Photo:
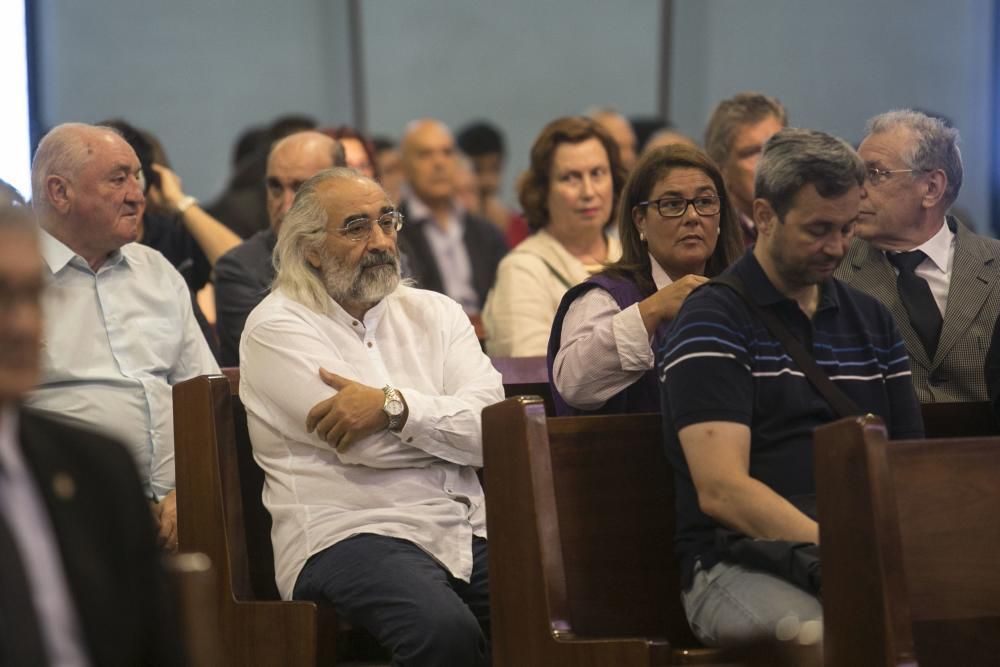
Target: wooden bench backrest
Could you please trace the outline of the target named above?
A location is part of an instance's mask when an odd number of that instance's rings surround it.
[[[491,362],[501,374],[506,398],[524,395],[538,395],[544,400],[546,412],[550,417],[555,415],[554,403],[550,389],[546,357],[529,357],[491,358]]]
[[[674,521],[672,479],[663,450],[660,421],[658,415],[629,415],[546,419],[540,398],[518,397],[484,410],[484,459],[491,555],[490,589],[495,663],[499,665],[541,664],[546,660],[573,660],[575,664],[648,664],[669,654],[671,648],[696,646],[681,609],[672,540]],[[595,639],[579,653],[552,653],[553,639]],[[600,643],[597,639],[631,637],[628,641]]]
[[[991,404],[986,401],[978,402],[929,403],[921,405],[925,434],[926,438],[941,438],[974,437],[993,435],[1000,435],[1000,428],[998,428]]]
[[[889,442],[877,417],[840,421],[816,430],[816,467],[823,563],[827,658],[833,664],[904,664],[916,655],[921,664],[984,664],[978,660],[1000,656],[1000,573],[995,564],[1000,547],[1000,438],[935,439]]]

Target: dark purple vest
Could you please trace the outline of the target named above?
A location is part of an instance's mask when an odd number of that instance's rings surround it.
[[[564,416],[656,412],[660,411],[659,385],[656,379],[655,369],[651,369],[631,385],[608,400],[601,408],[594,410],[581,410],[568,405],[563,399],[552,381],[554,359],[560,347],[561,332],[564,318],[571,304],[580,296],[594,288],[602,288],[610,294],[622,310],[642,300],[648,296],[641,293],[637,285],[629,280],[612,278],[603,274],[599,274],[582,283],[571,288],[563,297],[554,319],[547,350],[547,361],[550,388],[553,396],[557,416]]]

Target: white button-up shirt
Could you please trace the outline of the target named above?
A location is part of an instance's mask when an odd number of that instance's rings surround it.
[[[45,325],[42,359],[42,376],[39,388],[28,397],[26,403],[62,418],[74,419],[106,433],[128,445],[147,489],[160,498],[175,487],[172,400],[172,385],[195,376],[220,372],[194,316],[190,293],[182,277],[159,252],[138,244],[129,244],[114,252],[95,273],[84,259],[49,234],[41,232],[42,253],[47,266],[43,306]]]
[[[472,535],[486,536],[484,495],[474,469],[482,465],[481,410],[503,399],[502,379],[483,352],[467,317],[459,305],[442,294],[401,286],[358,320],[329,299],[327,313],[319,313],[275,290],[249,316],[240,344],[241,372],[240,396],[246,408],[254,456],[266,475],[263,500],[273,519],[272,537],[277,584],[282,597],[290,600],[299,572],[310,556],[355,534],[371,533],[406,539],[421,547],[456,577],[468,581],[472,570]],[[365,437],[339,452],[304,427],[311,407],[336,393],[319,378],[320,368],[376,388],[390,385],[400,390],[408,406],[408,421],[399,433],[384,431]]]
[[[924,243],[911,250],[921,250],[928,256],[914,269],[914,274],[926,280],[942,316],[946,313],[957,235],[950,228],[946,220],[938,232]],[[898,276],[899,271],[893,265],[893,270]]]

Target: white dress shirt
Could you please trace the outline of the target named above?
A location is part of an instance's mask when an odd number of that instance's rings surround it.
[[[43,306],[45,322],[40,386],[26,400],[27,405],[97,428],[128,445],[148,492],[160,498],[174,488],[174,450],[172,404],[172,385],[196,376],[220,371],[194,317],[190,293],[182,277],[158,251],[132,242],[114,252],[95,273],[84,259],[49,234],[41,232],[42,251],[47,267]]]
[[[937,305],[943,317],[946,312],[957,236],[950,228],[946,220],[939,231],[924,243],[912,250],[921,250],[928,256],[914,269],[914,274],[926,280]],[[894,272],[898,275],[898,269],[893,265]]]
[[[552,381],[562,397],[569,405],[582,410],[595,410],[636,381],[654,365],[654,354],[651,345],[652,338],[646,331],[637,303],[622,310],[607,290],[594,288],[579,296],[570,306],[564,318],[560,336],[560,348],[554,360]],[[672,284],[671,279],[650,254],[653,280],[657,290]]]
[[[58,545],[44,500],[38,490],[35,479],[25,463],[18,441],[18,413],[11,405],[0,406],[0,510],[17,544],[21,559],[32,595],[40,630],[52,667],[84,666],[89,664],[78,617],[63,567]]]
[[[290,599],[301,568],[310,556],[355,534],[372,533],[405,539],[421,547],[456,577],[468,581],[472,571],[472,535],[486,536],[484,496],[474,468],[482,465],[481,410],[503,399],[502,379],[482,351],[468,318],[457,303],[439,293],[401,286],[357,320],[330,299],[327,313],[318,313],[278,291],[272,292],[249,316],[240,344],[241,372],[240,394],[246,409],[255,459],[266,473],[263,500],[273,519],[272,537],[277,585],[283,598]],[[388,384],[400,390],[408,406],[408,418],[401,432],[381,431],[356,442],[340,453],[305,427],[307,414],[314,405],[337,393],[320,379],[319,368],[379,389]]]
[[[441,276],[444,293],[462,305],[466,313],[475,314],[480,311],[478,294],[474,286],[471,262],[464,240],[465,227],[462,210],[456,206],[452,207],[446,227],[442,228],[434,218],[430,208],[413,194],[406,199],[409,217],[415,222],[420,221],[423,234],[428,243]]]

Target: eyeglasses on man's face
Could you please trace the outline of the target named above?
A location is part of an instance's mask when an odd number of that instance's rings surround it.
[[[716,195],[709,195],[705,194],[694,198],[672,197],[664,197],[657,200],[650,200],[639,202],[636,206],[645,206],[655,204],[660,217],[668,218],[679,217],[685,214],[689,206],[693,206],[698,215],[709,216],[717,214],[721,211],[721,199]]]
[[[361,242],[370,239],[373,228],[377,223],[384,235],[393,236],[401,229],[404,219],[402,214],[397,209],[384,214],[374,221],[367,218],[353,220],[338,231],[351,242]]]
[[[896,169],[890,170],[880,169],[873,166],[866,167],[866,183],[876,187],[888,180],[895,174],[906,173],[924,173],[929,170],[923,169]]]

